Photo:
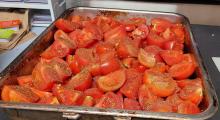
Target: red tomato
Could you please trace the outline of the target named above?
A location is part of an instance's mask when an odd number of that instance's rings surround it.
[[[104,34],[104,40],[108,43],[113,44],[111,45],[117,46],[121,40],[122,40],[126,39],[127,35],[126,34],[125,27],[123,26],[119,26],[115,28],[108,31]]]
[[[75,54],[75,58],[79,64],[82,68],[90,64],[95,62],[95,56],[94,58],[92,49],[82,48],[80,48],[76,50]]]
[[[183,61],[183,62],[176,64],[170,67],[170,69],[168,71],[172,77],[179,80],[180,79],[185,79],[189,77],[194,73],[195,69],[196,68],[194,64],[190,62],[187,62]]]
[[[183,52],[182,51],[170,50],[163,50],[165,51],[161,51],[160,54],[160,55],[167,64],[171,66],[175,64],[177,64],[181,62],[182,62],[183,58]]]
[[[171,27],[172,25],[173,24],[169,21],[165,19],[161,18],[155,18],[151,19],[151,24],[153,28],[151,29],[154,31],[158,33],[164,32],[166,29],[167,28]]]
[[[94,98],[96,102],[103,96],[103,92],[97,88],[91,88],[84,91],[84,92],[86,96],[90,96]]]
[[[100,27],[103,32],[104,33],[110,30],[111,29],[111,25],[110,25],[113,20],[111,17],[102,16],[98,16],[96,17],[91,21],[98,26],[99,27]]]
[[[147,23],[147,22],[146,18],[136,17],[132,18],[130,18],[129,21],[129,23],[135,25],[135,26],[139,26]]]
[[[128,24],[130,23],[126,24],[125,25],[125,30],[128,32],[130,32],[136,29],[136,26],[133,24]]]
[[[151,107],[150,111],[157,112],[173,112],[173,110],[171,104],[170,104],[165,101],[160,101],[153,103]]]
[[[167,40],[153,32],[150,32],[148,36],[147,37],[147,45],[155,45],[161,48],[163,47],[164,43],[168,41],[169,40]]]
[[[113,50],[114,48],[111,44],[103,43],[99,43],[96,47],[96,53],[99,55],[104,54]]]
[[[126,96],[127,97],[133,99],[137,99],[138,95],[138,91],[140,86],[142,82],[142,74],[137,71],[138,70],[133,69],[130,69],[126,70],[126,80],[125,84],[121,87],[120,92]]]
[[[152,93],[160,97],[165,97],[169,96],[175,92],[177,86],[175,81],[167,74],[163,74],[158,72],[159,73],[152,71],[147,71],[144,73],[144,77],[143,79],[144,83],[148,85]]]
[[[188,101],[184,101],[186,102],[182,102],[182,103],[178,105],[178,111],[176,112],[183,114],[196,114],[200,112],[199,108],[194,104]]]
[[[167,40],[175,40],[175,35],[171,30],[170,28],[166,28],[166,29],[162,34],[163,38]]]
[[[118,70],[116,71],[115,71],[104,76],[99,77],[97,81],[97,85],[99,89],[100,88],[103,91],[113,91],[117,90],[125,83],[126,79],[125,71],[123,70]]]
[[[157,62],[162,62],[163,61],[159,53],[163,50],[159,47],[154,45],[150,45],[145,47],[144,48],[145,51],[153,54]]]
[[[71,55],[68,55],[66,59],[67,62],[73,74],[76,74],[80,72],[81,70],[81,68],[78,62],[75,57],[76,56]]]
[[[27,87],[20,86],[14,85],[4,85],[3,89],[2,90],[1,97],[3,101],[10,102],[22,102],[33,103],[38,101],[39,99],[39,97],[33,92],[32,91],[32,90]]]
[[[202,101],[203,95],[203,90],[201,82],[195,83],[197,82],[192,82],[190,83],[189,83],[183,87],[180,91],[179,95],[181,99],[190,101],[195,104],[198,105],[200,105],[198,104]]]
[[[119,109],[123,109],[123,98],[119,97],[115,93],[111,92],[108,92],[104,95],[103,95],[99,102],[95,105],[95,107],[102,108],[110,108]]]
[[[155,63],[157,64],[149,70],[153,71],[160,72],[162,73],[164,73],[170,68],[166,65],[164,64],[166,63],[161,62],[157,62],[159,63]]]
[[[120,41],[118,46],[117,49],[117,53],[120,58],[133,57],[137,57],[138,51],[138,47],[137,47],[133,44],[131,39],[125,39]]]
[[[78,105],[82,103],[83,93],[79,91],[68,89],[65,88],[60,85],[55,85],[53,88],[53,94],[56,96],[60,103],[61,103],[65,105]]]
[[[57,98],[53,96],[49,96],[51,97],[45,97],[41,99],[40,98],[40,102],[39,100],[38,103],[43,104],[48,104],[55,105],[59,105],[60,104]]]
[[[93,97],[89,96],[85,96],[83,101],[81,105],[83,106],[92,107],[93,106],[95,102]]]
[[[74,76],[72,76],[72,78],[67,82],[66,87],[72,89],[76,90],[83,91],[91,87],[92,83],[92,77],[89,71],[85,69],[83,70],[79,73]]]
[[[0,28],[4,28],[2,29],[6,28],[9,28],[18,26],[23,23],[19,20],[10,20],[8,21],[0,21]]]
[[[57,70],[55,70],[49,65],[45,63],[38,63],[35,67],[32,72],[33,82],[34,87],[40,90],[46,91],[50,91],[52,88],[55,82],[62,82],[62,81],[56,71]]]
[[[171,105],[174,112],[177,112],[178,108],[178,105],[182,103],[184,101],[177,95],[179,94],[174,94],[170,96],[169,95],[166,99],[166,102]]]
[[[145,50],[141,48],[139,51],[138,56],[138,61],[143,65],[146,67],[150,68],[155,66],[156,62],[156,60],[153,54],[145,51]]]
[[[132,31],[131,35],[133,38],[134,39],[146,39],[147,35],[149,34],[149,30],[147,25],[143,24],[139,26],[133,31]]]
[[[163,44],[163,49],[168,50],[175,50],[180,51],[178,50],[182,51],[184,47],[185,46],[181,43],[179,43],[175,40],[170,40],[166,42]]]
[[[32,75],[24,75],[26,76],[21,76],[17,77],[18,84],[21,86],[24,86],[33,87],[33,80]]]
[[[144,65],[143,65],[137,60],[133,60],[131,66],[131,68],[133,68],[142,73],[147,69]]]
[[[171,29],[173,32],[174,34],[175,32],[175,37],[179,44],[180,43],[184,43],[185,34],[184,27],[182,24],[176,24],[172,26]]]
[[[183,88],[187,85],[191,85],[189,84],[196,85],[194,84],[202,85],[202,80],[199,78],[195,78],[197,79],[188,79],[180,80],[176,81],[178,86],[181,88]]]
[[[140,104],[135,100],[133,99],[125,98],[124,101],[124,109],[131,110],[141,110]]]
[[[52,59],[47,63],[53,67],[53,68],[57,73],[60,79],[63,81],[70,77],[72,75],[71,68],[70,70],[68,63],[67,65],[67,61],[66,63],[63,59],[58,58],[54,58]]]
[[[193,63],[195,66],[199,66],[198,65],[193,55],[189,53],[185,54],[183,54],[183,61],[189,62]]]
[[[129,68],[133,67],[132,66],[133,61],[137,59],[134,58],[126,58],[122,60],[122,65],[123,63],[124,67]]]
[[[58,19],[55,23],[55,26],[59,29],[63,30],[65,32],[69,32],[73,31],[78,28],[80,28],[80,25],[78,23],[72,22],[69,21],[62,18]]]

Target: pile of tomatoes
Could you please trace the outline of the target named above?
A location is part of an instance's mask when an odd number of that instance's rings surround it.
[[[147,22],[146,18],[137,17],[119,21],[111,17],[103,16],[98,16],[93,18],[78,16],[72,16],[66,20],[61,18],[56,21],[55,25],[58,29],[54,35],[54,42],[40,55],[40,60],[33,70],[31,75],[17,77],[18,85],[4,85],[1,96],[3,101],[36,103],[74,105],[81,106],[92,106],[100,108],[106,108],[149,111],[158,112],[175,112],[185,114],[195,114],[201,112],[198,106],[202,100],[203,94],[202,80],[195,77],[195,70],[198,66],[192,54],[184,52],[184,41],[186,36],[184,26],[180,23],[172,23],[171,21],[161,18],[154,18]]]

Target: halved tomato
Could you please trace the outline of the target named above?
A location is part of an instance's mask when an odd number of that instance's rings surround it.
[[[151,45],[144,47],[144,49],[145,51],[153,54],[157,62],[162,62],[163,60],[160,55],[159,53],[163,50],[161,48],[155,45]]]
[[[132,69],[127,69],[126,72],[126,80],[125,84],[121,87],[120,92],[126,96],[127,97],[133,99],[137,99],[138,95],[138,91],[140,86],[141,86],[142,80],[142,74],[137,71],[138,70]]]
[[[190,83],[189,83],[183,87],[180,91],[179,95],[181,99],[190,101],[195,104],[198,105],[200,105],[198,104],[202,101],[203,95],[203,90],[201,82],[195,83],[197,82],[192,82]]]
[[[152,30],[158,33],[164,32],[166,29],[167,28],[171,27],[172,25],[172,23],[168,20],[161,18],[155,18],[151,19]]]
[[[198,107],[194,104],[188,101],[184,101],[186,102],[182,102],[182,103],[178,105],[178,109],[177,112],[183,114],[195,114],[200,113],[200,111]]]
[[[125,30],[128,32],[130,32],[136,29],[136,26],[135,25],[130,23],[126,23],[125,26]]]
[[[73,31],[78,28],[80,28],[80,24],[77,24],[79,23],[69,21],[62,18],[59,19],[55,22],[55,26],[59,29],[63,30],[65,32],[69,32]]]
[[[164,65],[166,64],[162,62],[157,62],[159,63],[155,63],[157,64],[153,67],[149,69],[152,71],[154,71],[164,73],[169,69],[169,66],[168,65]]]
[[[45,98],[53,96],[51,92],[47,92],[43,91],[30,87],[29,87],[32,91],[33,92],[38,96],[40,97],[40,99],[44,98],[47,97]]]
[[[95,106],[95,107],[102,108],[110,108],[119,109],[123,109],[123,98],[119,97],[115,93],[111,92],[107,92],[106,94],[102,96],[102,97],[99,101]]]
[[[147,37],[147,45],[155,45],[161,48],[163,47],[164,43],[168,41],[169,40],[167,40],[153,32],[150,32],[148,36]]]
[[[174,94],[170,96],[169,95],[166,99],[166,102],[172,106],[174,112],[177,112],[178,108],[178,105],[182,103],[183,101],[179,96],[179,94]]]
[[[198,65],[196,61],[194,56],[190,53],[186,53],[188,54],[183,54],[183,61],[189,62],[193,63],[197,68]]]
[[[92,107],[95,103],[94,98],[90,96],[85,96],[82,102],[81,106],[83,106]]]
[[[133,68],[137,70],[137,71],[142,73],[148,68],[146,67],[139,62],[139,61],[135,59],[132,61],[131,68]]]
[[[175,37],[179,44],[180,43],[184,43],[185,34],[184,27],[182,24],[176,24],[172,26],[171,29],[173,32],[174,34],[175,32]]]
[[[168,71],[172,77],[178,80],[185,79],[189,77],[194,73],[195,69],[196,68],[194,63],[188,62],[183,61],[183,62],[176,64],[170,67],[170,69]]]
[[[92,23],[96,24],[99,28],[100,27],[103,32],[104,33],[108,31],[112,28],[111,25],[110,25],[113,20],[111,17],[101,16],[96,16],[92,21]]]
[[[90,96],[94,98],[96,102],[103,96],[103,92],[97,88],[92,88],[85,90],[84,93],[86,96]]]
[[[90,64],[95,62],[95,58],[94,58],[92,49],[82,48],[80,48],[76,50],[75,54],[75,58],[79,64],[82,68]]]
[[[170,104],[165,101],[156,101],[158,102],[154,102],[151,107],[150,111],[157,112],[173,112],[173,108],[172,108],[171,104]]]
[[[184,45],[185,44],[179,43],[175,40],[170,40],[168,41],[167,41],[164,43],[162,48],[166,50],[176,50],[179,51],[177,50],[183,51]]]
[[[171,30],[170,28],[166,28],[166,29],[162,34],[163,38],[167,40],[175,40],[175,35]]]
[[[73,74],[76,74],[80,72],[81,70],[81,68],[79,64],[74,55],[68,55],[66,59],[67,62]]]
[[[144,24],[141,25],[140,25],[133,31],[132,31],[131,35],[133,39],[142,39],[140,40],[146,39],[147,35],[148,37],[149,31],[148,26]]]
[[[72,77],[67,83],[65,86],[68,88],[76,90],[83,91],[91,87],[92,83],[92,77],[89,71],[85,69],[83,70],[79,73],[74,76],[72,76]]]
[[[117,53],[120,58],[133,57],[137,57],[138,51],[138,47],[137,47],[133,44],[132,40],[127,38],[127,39],[122,40],[120,41],[118,46],[117,47]]]
[[[99,89],[100,88],[103,91],[113,91],[117,90],[125,83],[126,79],[125,71],[121,69],[116,71],[115,71],[104,76],[99,77],[97,81],[97,85]]]
[[[6,21],[1,21],[0,23],[0,27],[1,29],[14,27],[18,26],[23,23],[20,21],[22,20],[10,20]]]
[[[193,84],[192,85],[198,84],[199,86],[202,85],[202,81],[201,78],[197,78],[195,79],[188,79],[180,80],[176,81],[178,86],[181,88],[183,88],[187,85]]]
[[[180,63],[183,59],[183,52],[182,51],[170,50],[163,50],[165,51],[161,51],[160,54],[163,59],[167,64],[171,66],[175,64]]]
[[[78,105],[82,103],[83,93],[79,91],[74,90],[65,88],[63,86],[59,85],[54,85],[53,90],[54,91],[52,91],[55,96],[56,96],[60,103],[64,104],[65,105]]]
[[[21,76],[17,77],[18,84],[21,86],[24,86],[33,87],[33,80],[32,75],[23,75],[25,76]]]
[[[104,54],[108,52],[113,50],[114,48],[115,47],[110,44],[106,43],[99,43],[96,47],[96,53],[99,55]]]
[[[126,58],[122,60],[122,65],[123,63],[124,67],[129,68],[133,67],[132,66],[133,61],[137,59],[134,58]]]
[[[56,105],[60,104],[57,98],[58,97],[51,96],[49,97],[45,97],[40,99],[40,101],[38,101],[38,103],[43,104],[47,104]]]
[[[45,63],[38,63],[35,67],[32,72],[33,82],[34,87],[38,89],[39,90],[46,91],[50,91],[52,88],[55,82],[62,82],[62,81],[56,71],[57,70],[55,70],[49,65]]]
[[[22,102],[33,103],[38,101],[39,99],[39,97],[33,92],[32,91],[30,88],[22,86],[12,85],[4,85],[4,86],[2,90],[1,97],[3,101],[10,102]]]
[[[133,17],[135,18],[130,18],[128,22],[129,23],[135,25],[136,27],[147,23],[147,19],[145,18],[137,17]]]
[[[124,101],[124,109],[129,110],[141,110],[141,108],[139,102],[133,99],[125,98]]]
[[[139,50],[138,57],[138,61],[143,65],[146,67],[150,68],[155,66],[156,62],[156,60],[154,56],[154,54],[147,52],[143,49],[142,48]]]
[[[126,39],[127,35],[126,36],[125,26],[121,26],[123,25],[119,26],[106,32],[104,35],[104,40],[108,43],[113,45],[116,46],[118,45],[120,41]]]

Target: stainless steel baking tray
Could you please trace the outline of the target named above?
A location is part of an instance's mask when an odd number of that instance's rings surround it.
[[[30,115],[34,112],[54,112],[54,114],[61,113],[64,117],[68,118],[77,119],[81,114],[88,115],[102,116],[106,115],[109,117],[113,117],[116,119],[131,119],[132,117],[139,118],[146,118],[169,119],[205,119],[209,118],[214,115],[218,108],[218,102],[216,94],[213,86],[211,82],[209,74],[207,72],[194,39],[190,28],[190,24],[188,19],[182,15],[173,13],[142,11],[126,10],[114,9],[93,8],[85,7],[77,7],[75,8],[71,8],[65,11],[60,17],[66,18],[71,15],[80,15],[94,17],[98,15],[105,15],[114,17],[118,19],[124,19],[132,17],[145,17],[149,20],[155,17],[159,17],[168,19],[174,22],[180,22],[185,26],[185,30],[187,34],[185,45],[186,46],[186,50],[194,54],[199,65],[199,66],[196,72],[196,76],[203,78],[204,94],[204,98],[200,106],[203,111],[201,113],[193,115],[189,115],[174,113],[163,113],[142,111],[126,110],[106,109],[102,109],[91,107],[72,106],[56,105],[32,104],[22,103],[16,103],[6,102],[0,101],[0,108],[4,108],[5,111],[15,111],[18,113],[15,115],[22,114],[18,112],[21,112],[25,111],[25,113]],[[0,75],[0,88],[6,84],[17,84],[16,79],[17,76],[30,74],[34,66],[37,62],[39,58],[39,54],[47,48],[53,41],[53,35],[56,30],[53,22],[30,46],[25,49],[25,51],[18,56]],[[43,114],[37,117],[44,118]]]

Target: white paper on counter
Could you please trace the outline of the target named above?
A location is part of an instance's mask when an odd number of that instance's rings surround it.
[[[212,57],[212,59],[217,67],[219,72],[220,72],[220,57]]]

